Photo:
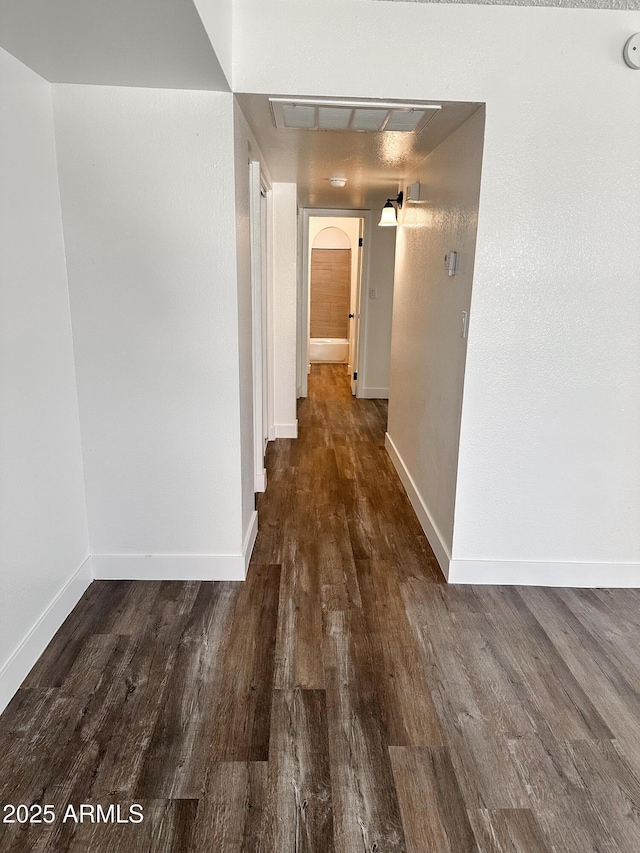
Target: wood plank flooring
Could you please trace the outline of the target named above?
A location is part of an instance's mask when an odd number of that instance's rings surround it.
[[[352,399],[344,366],[317,365],[310,378],[310,396],[299,405],[300,439],[272,442],[268,455],[269,490],[258,498],[260,530],[246,584],[94,582],[0,718],[0,804],[54,805],[54,824],[0,824],[1,853],[130,853],[400,853],[607,853],[640,851],[640,592],[447,586],[384,449],[385,402]],[[123,820],[134,802],[144,807],[143,823],[63,822],[65,808],[119,804]]]

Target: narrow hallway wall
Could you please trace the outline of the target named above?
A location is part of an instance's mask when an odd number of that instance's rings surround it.
[[[417,204],[406,203],[399,217],[395,275],[388,438],[389,449],[403,479],[410,478],[416,489],[412,498],[441,564],[447,570],[452,547],[459,436],[467,342],[461,335],[461,312],[470,312],[484,131],[484,110],[480,110],[432,153],[416,173],[427,199]],[[456,250],[459,265],[453,277],[444,270],[444,254]]]

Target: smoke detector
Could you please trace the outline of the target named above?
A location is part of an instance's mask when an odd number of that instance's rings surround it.
[[[623,55],[625,61],[628,66],[636,70],[640,69],[640,33],[637,33],[629,38],[624,47]]]
[[[339,177],[333,177],[329,179],[330,186],[338,188],[339,187],[344,187],[348,179]]]

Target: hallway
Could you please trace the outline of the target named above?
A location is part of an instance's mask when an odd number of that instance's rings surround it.
[[[258,500],[260,531],[246,583],[94,582],[18,692],[0,721],[1,804],[53,804],[57,819],[50,825],[0,825],[2,853],[136,851],[357,853],[503,851],[575,853],[637,850],[640,837],[640,594],[636,591],[446,586],[384,448],[386,403],[352,398],[344,366],[314,365],[307,398],[299,404],[300,438],[269,444],[268,489]],[[142,804],[145,819],[140,824],[61,821],[68,804],[120,804],[124,820],[132,803]]]

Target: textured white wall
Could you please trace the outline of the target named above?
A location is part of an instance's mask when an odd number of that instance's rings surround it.
[[[283,183],[274,183],[272,187],[273,215],[273,353],[274,377],[274,417],[276,437],[297,437],[296,397],[297,278],[297,188],[295,184]]]
[[[461,337],[461,313],[470,309],[480,184],[484,122],[483,111],[479,111],[432,153],[422,164],[414,179],[425,185],[426,201],[419,204],[406,204],[400,215],[396,256],[388,433],[416,487],[449,557],[452,549],[456,480],[466,347],[466,340]],[[452,278],[444,271],[443,256],[452,250],[458,252],[458,270]]]
[[[241,553],[242,531],[238,330],[234,208],[233,95],[224,93],[154,90],[62,85],[54,87],[54,111],[76,359],[91,545],[93,555],[232,555]]]
[[[539,563],[553,565],[555,580],[574,579],[589,562],[598,563],[604,583],[618,572],[639,583],[640,457],[636,443],[640,430],[640,340],[634,332],[640,318],[640,207],[637,202],[640,185],[638,75],[625,66],[620,53],[628,36],[640,29],[640,12],[627,12],[337,0],[239,0],[234,10],[235,87],[240,91],[454,100],[487,102],[487,115],[477,249],[463,407],[453,552],[458,561],[487,561],[485,578],[499,562],[512,579],[540,580]],[[392,63],[379,61],[388,52],[390,31],[401,45]]]
[[[88,557],[88,539],[70,317],[54,141],[50,85],[4,51],[0,50],[0,315],[0,609],[0,711],[90,580],[90,567],[61,614],[55,607],[55,600]],[[8,667],[7,663],[42,615],[54,604],[54,621],[42,626],[35,639]]]

